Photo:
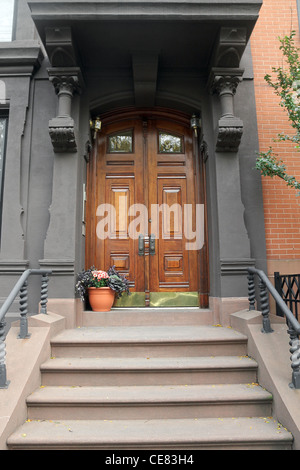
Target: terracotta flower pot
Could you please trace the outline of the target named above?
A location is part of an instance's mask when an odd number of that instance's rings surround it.
[[[101,287],[99,288],[93,287],[88,288],[89,301],[93,311],[109,311],[111,308],[113,304],[115,297],[115,292],[109,287]]]

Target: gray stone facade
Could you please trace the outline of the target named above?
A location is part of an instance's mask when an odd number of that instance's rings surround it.
[[[265,270],[266,261],[262,191],[259,174],[253,170],[258,142],[256,123],[256,112],[249,40],[263,0],[197,0],[180,2],[160,1],[138,2],[35,0],[18,0],[15,41],[0,44],[0,78],[6,85],[6,100],[0,107],[9,111],[9,124],[5,168],[0,256],[0,298],[4,298],[22,271],[28,267],[47,267],[53,270],[49,293],[50,297],[73,299],[75,274],[84,267],[85,240],[83,218],[83,201],[86,179],[86,159],[91,140],[89,121],[98,115],[126,108],[166,108],[198,116],[201,120],[201,144],[206,153],[206,173],[210,290],[210,299],[243,298],[247,296],[246,268],[251,265]],[[37,280],[33,281],[30,309],[35,312],[38,295]]]

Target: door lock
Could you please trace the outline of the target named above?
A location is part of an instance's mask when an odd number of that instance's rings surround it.
[[[138,255],[140,256],[144,256],[145,252],[145,242],[144,237],[143,235],[139,235],[138,244]]]
[[[150,255],[155,255],[155,235],[153,234],[151,234],[149,238],[149,249]]]

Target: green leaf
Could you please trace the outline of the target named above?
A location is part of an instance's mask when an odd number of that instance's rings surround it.
[[[294,143],[294,147],[297,151],[300,147],[300,72],[299,49],[295,46],[294,37],[297,33],[291,30],[291,33],[279,39],[280,45],[279,49],[282,51],[285,62],[284,66],[276,67],[272,67],[273,76],[267,73],[264,78],[268,85],[273,88],[275,93],[280,99],[279,105],[285,109],[289,122],[294,133],[290,134],[279,133],[273,140],[277,142],[284,142],[288,141]],[[273,152],[272,146],[265,152],[260,152],[257,158],[255,168],[260,171],[263,176],[278,177],[284,180],[287,185],[295,189],[300,190],[300,184],[295,177],[287,174],[285,165]]]

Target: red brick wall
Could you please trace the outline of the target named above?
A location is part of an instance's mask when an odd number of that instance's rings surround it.
[[[251,46],[253,58],[254,76],[260,150],[265,152],[271,145],[285,163],[287,168],[288,174],[293,175],[300,181],[300,152],[295,151],[292,145],[288,143],[275,143],[272,139],[280,132],[292,133],[284,111],[278,104],[278,99],[275,95],[272,88],[265,82],[264,77],[266,73],[271,73],[272,66],[282,65],[282,54],[279,48],[278,36],[288,35],[292,29],[296,31],[296,43],[300,48],[300,41],[296,0],[264,0],[260,15],[251,39]],[[278,178],[262,177],[267,250],[268,268],[270,274],[274,271],[300,271],[300,197],[296,196],[297,192],[293,188],[288,188],[284,182]]]

